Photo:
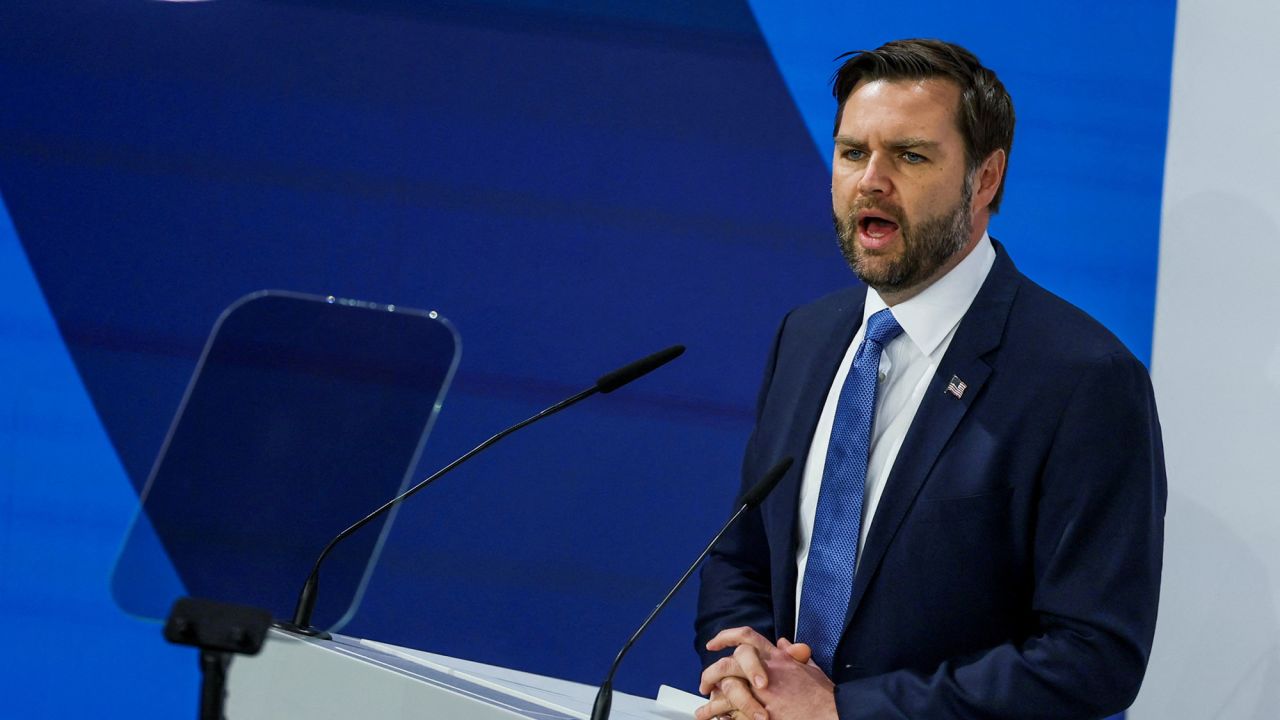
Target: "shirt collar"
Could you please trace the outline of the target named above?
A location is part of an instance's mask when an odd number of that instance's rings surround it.
[[[891,312],[905,333],[924,355],[931,355],[959,322],[975,298],[995,260],[996,254],[988,235],[985,231],[975,248],[953,269],[914,297],[893,307]],[[872,314],[888,306],[874,289],[868,288],[864,309],[863,327]]]

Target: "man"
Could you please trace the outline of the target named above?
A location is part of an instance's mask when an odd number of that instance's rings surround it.
[[[742,473],[747,487],[783,456],[798,460],[768,500],[726,535],[704,567],[696,626],[709,702],[697,716],[784,720],[911,718],[1101,718],[1126,708],[1136,694],[1149,655],[1158,599],[1166,489],[1159,428],[1147,371],[1114,336],[1085,314],[1026,279],[985,230],[1000,201],[1015,123],[1012,102],[998,78],[965,49],[939,41],[907,40],[852,55],[839,70],[831,200],[842,253],[863,283],[792,311],[782,322],[767,367]]]

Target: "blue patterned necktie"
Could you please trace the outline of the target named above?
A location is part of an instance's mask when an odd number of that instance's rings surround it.
[[[840,393],[827,452],[811,541],[808,553],[797,623],[797,640],[810,644],[814,661],[831,678],[834,654],[842,632],[851,596],[862,518],[865,479],[869,455],[870,435],[875,409],[879,366],[883,347],[903,331],[888,308],[869,317],[866,332]]]

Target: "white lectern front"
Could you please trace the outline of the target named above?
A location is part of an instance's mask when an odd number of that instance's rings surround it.
[[[589,717],[597,687],[423,652],[372,641],[335,635],[331,640],[304,638],[273,629],[258,656],[237,656],[230,666],[225,713],[228,720],[436,720],[505,720],[527,718],[542,720],[581,720]],[[699,698],[664,687],[657,701],[615,692],[611,717],[617,720],[690,720]]]

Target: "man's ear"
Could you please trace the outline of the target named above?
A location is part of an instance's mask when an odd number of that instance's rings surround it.
[[[1007,153],[1002,149],[997,149],[987,156],[977,169],[972,202],[974,211],[988,209],[997,192],[1001,186],[1007,163]]]

